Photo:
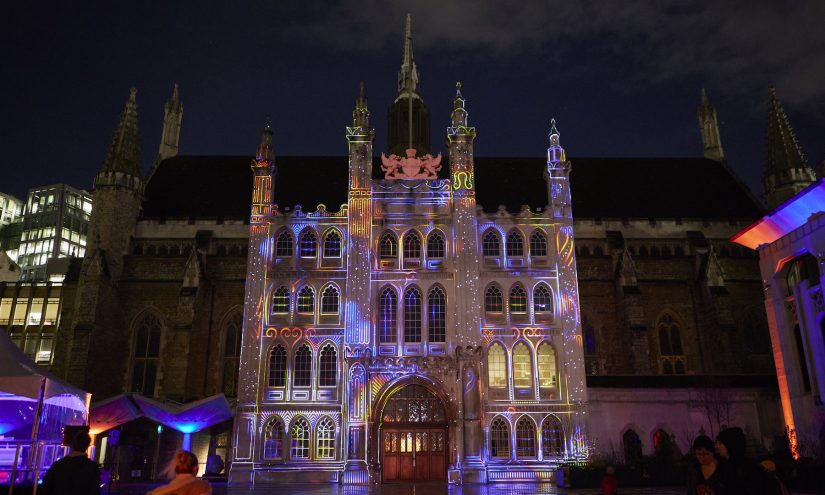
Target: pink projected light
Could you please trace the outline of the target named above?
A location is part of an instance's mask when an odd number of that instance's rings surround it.
[[[792,198],[779,206],[770,213],[749,227],[732,237],[731,241],[755,250],[762,245],[771,243],[802,226],[814,215],[825,212],[825,177],[812,184]]]

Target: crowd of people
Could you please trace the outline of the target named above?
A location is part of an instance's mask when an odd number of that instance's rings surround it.
[[[777,476],[775,464],[769,459],[764,459],[760,463],[745,456],[746,438],[742,428],[735,427],[722,430],[718,435],[715,442],[709,436],[701,435],[694,440],[692,447],[695,462],[689,470],[687,485],[689,495],[790,495],[789,491]]]

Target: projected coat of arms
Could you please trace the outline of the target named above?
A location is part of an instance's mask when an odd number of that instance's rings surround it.
[[[382,169],[385,173],[385,179],[433,179],[437,178],[437,173],[441,168],[441,162],[442,158],[440,152],[437,157],[427,154],[421,157],[416,157],[416,149],[407,149],[405,158],[392,154],[388,157],[382,153],[381,157],[382,163]]]

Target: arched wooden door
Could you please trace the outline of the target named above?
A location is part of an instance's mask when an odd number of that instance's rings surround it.
[[[398,391],[387,402],[381,414],[381,429],[382,477],[385,482],[446,481],[447,453],[448,448],[447,419],[443,402],[425,387],[418,385],[408,385]]]

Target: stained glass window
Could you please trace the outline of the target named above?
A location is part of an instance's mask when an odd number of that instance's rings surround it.
[[[397,305],[397,296],[395,291],[392,287],[387,287],[381,292],[379,302],[378,328],[379,332],[379,342],[384,343],[395,342],[397,337],[396,323]]]
[[[300,256],[306,258],[313,258],[317,256],[317,238],[315,234],[312,230],[307,230],[301,235],[300,242]]]
[[[291,432],[291,442],[292,440],[291,457],[294,459],[309,459],[310,431],[309,424],[305,418],[299,417],[293,425]]]
[[[404,297],[404,342],[411,343],[421,342],[422,310],[422,300],[421,293],[418,288],[411,287],[406,290]]]
[[[319,386],[324,387],[334,387],[337,383],[337,352],[335,348],[332,344],[327,344],[321,349],[319,359]]]
[[[526,313],[527,309],[527,295],[523,287],[517,284],[511,288],[509,299],[510,313]]]
[[[551,344],[545,342],[539,345],[537,355],[538,365],[539,383],[540,387],[557,387],[557,378],[556,357],[555,350]]]
[[[323,418],[318,424],[316,432],[316,451],[318,459],[333,459],[335,456],[335,426],[333,422],[330,418]]]
[[[516,423],[516,453],[518,458],[531,458],[536,456],[536,431],[534,423],[527,417],[523,417]]]
[[[270,387],[284,387],[286,384],[286,350],[282,345],[278,344],[270,350],[269,363],[269,371],[268,382]]]
[[[490,346],[488,353],[488,367],[489,383],[490,387],[507,387],[507,363],[506,352],[501,344],[495,343]]]
[[[482,246],[483,256],[492,257],[496,257],[500,256],[500,242],[499,237],[496,231],[491,229],[484,233],[482,240]]]
[[[532,388],[533,384],[533,379],[531,353],[527,345],[523,342],[519,342],[513,349],[512,360],[513,358],[513,380],[515,388]]]
[[[382,259],[395,259],[397,256],[397,241],[395,235],[391,232],[384,233],[379,242],[379,257]]]
[[[427,238],[427,254],[428,258],[444,258],[446,250],[444,237],[442,233],[438,231],[432,231]]]
[[[421,256],[421,239],[416,232],[408,232],[404,237],[404,259],[419,259]]]
[[[537,313],[552,313],[553,307],[551,293],[548,287],[540,283],[534,290],[533,296],[534,310]]]
[[[314,293],[313,289],[309,286],[304,286],[300,291],[298,295],[298,299],[297,310],[300,313],[307,313],[312,314],[314,311]]]
[[[429,317],[428,322],[429,342],[446,342],[446,297],[444,291],[438,287],[433,287],[428,294],[428,313]]]
[[[503,299],[501,291],[494,284],[487,287],[485,294],[485,311],[492,313],[499,313],[503,312]]]
[[[284,427],[282,422],[276,418],[268,422],[264,430],[263,458],[267,460],[279,459],[282,458],[283,454]]]
[[[329,285],[322,291],[321,298],[321,314],[338,314],[339,310],[339,293],[337,288],[333,285]]]
[[[532,234],[530,238],[530,253],[532,257],[547,257],[547,239],[544,233],[539,230],[535,230]]]
[[[294,385],[297,387],[309,387],[311,384],[311,372],[312,354],[310,346],[307,344],[302,344],[296,352],[294,363]]]
[[[544,457],[560,456],[564,454],[563,433],[561,423],[555,416],[548,416],[543,422],[541,427],[542,433],[542,452]]]
[[[506,253],[508,257],[520,257],[524,256],[523,238],[520,232],[516,231],[513,231],[508,234],[507,238],[506,249]]]
[[[282,230],[279,234],[276,240],[275,253],[277,257],[291,257],[293,254],[293,247],[294,243],[292,233],[287,230]]]
[[[333,229],[328,232],[324,238],[324,257],[331,258],[337,258],[341,256],[341,236],[337,230]]]
[[[496,458],[510,458],[510,437],[508,424],[501,418],[496,418],[492,423],[490,429],[490,456]]]
[[[281,286],[272,292],[272,299],[271,314],[286,314],[289,312],[290,300],[290,293],[288,288]]]

